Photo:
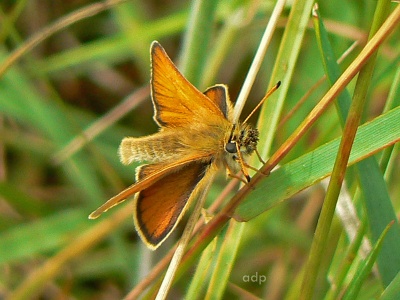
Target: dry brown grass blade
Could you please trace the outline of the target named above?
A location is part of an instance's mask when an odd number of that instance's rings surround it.
[[[46,27],[29,38],[22,46],[14,51],[0,66],[0,79],[10,67],[25,54],[31,50],[40,43],[59,31],[79,21],[84,19],[95,15],[103,11],[108,9],[113,6],[120,4],[128,0],[106,0],[106,1],[95,3],[88,6],[80,9],[61,18],[52,24]]]
[[[140,88],[101,118],[97,120],[86,129],[79,135],[73,139],[63,148],[53,155],[52,160],[55,165],[59,165],[71,156],[82,148],[85,144],[93,139],[103,131],[120,119],[128,113],[135,107],[149,96],[150,92],[149,89],[149,85],[147,85],[141,88]]]

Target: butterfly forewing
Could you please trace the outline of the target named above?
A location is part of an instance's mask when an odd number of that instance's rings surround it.
[[[152,98],[155,110],[155,119],[160,126],[167,127],[185,127],[193,121],[202,122],[210,118],[223,117],[222,112],[216,104],[199,91],[187,80],[183,76],[174,65],[158,42],[153,42],[151,49],[152,65],[152,77],[151,81],[152,91]]]

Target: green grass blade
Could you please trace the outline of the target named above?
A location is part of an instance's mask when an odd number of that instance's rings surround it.
[[[206,249],[202,252],[200,260],[196,268],[196,271],[191,281],[187,292],[184,299],[203,299],[204,295],[204,291],[208,287],[210,269],[213,265],[213,260],[217,244],[218,239],[216,238],[208,245]]]
[[[67,210],[58,214],[54,214],[46,218],[43,218],[33,223],[19,225],[1,233],[0,236],[0,265],[28,259],[58,249],[75,237],[73,233],[78,234],[82,229],[82,227],[86,227],[89,221],[87,220],[86,215],[82,210]]]
[[[399,299],[400,297],[400,271],[384,291],[379,299],[382,300],[386,300]]]
[[[331,87],[335,81],[340,77],[341,73],[340,67],[336,62],[337,60],[328,37],[328,33],[324,25],[323,20],[317,8],[313,10],[314,19],[313,17],[316,36],[322,60],[322,63],[324,67],[325,73],[330,84]],[[351,97],[346,88],[337,98],[336,104],[342,127],[344,126],[346,118],[350,109]]]
[[[191,12],[189,18],[189,22],[183,43],[182,56],[180,62],[180,70],[193,85],[197,86],[200,84],[203,70],[208,54],[207,50],[210,45],[210,40],[214,23],[214,18],[218,2],[213,0],[196,0],[192,2]]]
[[[86,73],[89,67],[91,69],[94,62],[98,62],[111,65],[127,59],[132,59],[132,55],[142,60],[147,67],[145,73],[149,73],[148,66],[148,51],[149,43],[143,42],[142,46],[147,48],[143,52],[145,56],[144,60],[142,54],[137,52],[133,52],[132,47],[132,42],[125,34],[119,33],[111,36],[106,36],[100,39],[83,44],[78,47],[55,54],[37,62],[33,67],[43,74],[61,73],[67,69],[72,68],[79,73]],[[181,11],[149,23],[141,24],[140,31],[141,39],[147,41],[167,37],[182,31],[187,20],[187,11]],[[137,38],[136,36],[131,38]],[[140,48],[134,48],[139,50]]]
[[[332,275],[333,277],[331,281],[332,283],[331,288],[328,292],[326,296],[325,300],[331,300],[338,299],[340,293],[346,276],[347,276],[351,266],[355,260],[358,250],[359,250],[365,235],[366,223],[361,223],[359,227],[356,235],[352,241],[346,252],[345,257],[341,262],[338,268]]]
[[[400,229],[399,224],[395,221],[397,218],[382,174],[379,166],[374,158],[372,158],[374,163],[362,163],[357,166],[361,187],[364,192],[363,194],[372,240],[375,241],[379,238],[378,234],[378,230],[388,224],[389,222],[394,221],[393,228],[388,232],[387,236],[383,242],[381,252],[378,257],[378,268],[385,286],[388,285],[400,270],[400,254],[398,250],[400,247]]]
[[[231,220],[228,227],[227,231],[217,258],[217,261],[214,270],[207,292],[205,299],[222,299],[225,290],[229,280],[230,276],[238,250],[239,244],[241,240],[241,236],[243,232],[245,224],[236,222],[235,220]]]
[[[374,264],[378,256],[381,252],[381,248],[384,240],[391,228],[392,223],[388,224],[378,239],[377,242],[371,252],[368,256],[364,263],[362,263],[354,276],[353,280],[351,281],[345,294],[342,299],[347,300],[355,299],[357,296],[362,286],[362,284],[366,279],[366,278],[371,271]]]
[[[45,214],[49,212],[49,210],[40,200],[33,197],[27,194],[21,190],[21,187],[12,185],[12,184],[5,182],[0,182],[0,195],[10,203],[12,203],[13,208],[19,212],[25,214],[35,216],[33,215],[38,215]]]
[[[357,129],[361,119],[362,113],[365,108],[367,90],[370,84],[376,60],[377,52],[375,52],[364,66],[360,70],[348,116],[343,130],[343,134],[328,187],[326,195],[318,222],[306,267],[306,271],[304,275],[302,289],[302,298],[307,299],[313,296],[316,282],[321,265],[322,258],[324,254],[328,239],[328,235],[330,230],[341,187],[344,181],[344,177]],[[383,0],[378,2],[374,17],[374,21],[375,27],[371,30],[370,35],[372,37],[384,21],[384,7],[388,7],[390,1]]]
[[[376,241],[382,231],[390,221],[396,220],[396,216],[386,185],[385,181],[375,157],[370,157],[356,164],[356,168],[365,205],[369,221],[370,230],[372,234],[372,240]],[[386,238],[378,259],[378,264],[381,275],[384,281],[387,285],[400,268],[400,253],[395,249],[400,249],[400,228],[398,223],[396,222]],[[334,54],[329,42],[328,35],[322,22],[321,16],[315,19],[316,30],[324,66],[328,80],[332,85],[340,75],[340,70],[334,58]],[[345,90],[338,98],[338,103],[337,107],[342,125],[347,116],[351,101],[350,95]],[[384,12],[383,17],[387,16],[388,6],[388,1],[383,2],[384,8],[377,9]],[[361,97],[367,97],[364,93]]]
[[[262,138],[259,144],[259,151],[262,157],[268,157],[281,113],[285,99],[286,98],[300,50],[307,24],[310,17],[311,9],[314,1],[310,0],[296,0],[293,3],[289,17],[280,46],[271,76],[269,88],[273,86],[280,80],[282,83],[278,91],[274,93],[262,107],[258,121],[257,127]]]
[[[55,150],[59,149],[71,139],[79,131],[79,127],[73,122],[71,122],[70,114],[66,113],[64,107],[55,101],[50,101],[41,97],[33,84],[29,82],[28,77],[17,69],[10,69],[0,82],[0,94],[5,96],[0,98],[0,109],[4,113],[32,129],[45,139],[50,140]],[[69,177],[69,179],[82,189],[89,201],[93,201],[93,205],[98,204],[98,201],[104,197],[94,169],[87,157],[84,153],[79,153],[63,165],[65,174]]]
[[[235,212],[235,217],[239,220],[247,221],[255,217],[300,191],[313,184],[330,175],[334,160],[335,153],[337,153],[340,137],[282,166],[274,171],[253,190],[248,193],[243,201],[237,208]],[[400,107],[394,109],[359,127],[349,161],[349,166],[367,157],[400,140]]]

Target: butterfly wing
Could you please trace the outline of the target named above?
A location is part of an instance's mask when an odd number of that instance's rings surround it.
[[[140,171],[142,175],[137,177],[138,181],[110,199],[94,211],[89,215],[89,219],[95,219],[99,217],[102,213],[107,211],[111,208],[121,203],[127,199],[127,198],[156,183],[165,176],[170,173],[176,174],[182,167],[193,161],[193,158],[187,158],[168,164],[155,164],[142,166],[138,168],[137,175]]]
[[[156,41],[152,43],[151,49],[152,79],[151,77],[152,97],[155,112],[154,119],[160,126],[169,127],[184,127],[193,122],[193,121],[206,122],[211,119],[224,117],[222,112],[217,105],[192,85],[179,71],[170,59],[160,44]]]
[[[218,84],[207,89],[204,93],[205,97],[206,96],[212,101],[216,104],[223,114],[226,119],[231,120],[232,120],[233,107],[228,95],[227,86],[222,84]]]
[[[210,162],[204,162],[194,161],[188,163],[180,168],[179,173],[171,172],[159,180],[154,184],[140,191],[135,198],[134,217],[135,226],[141,238],[148,247],[155,250],[169,235],[177,225],[187,207],[196,194],[202,187],[201,182],[206,182],[205,178],[209,173]],[[153,171],[154,165],[146,165],[140,168],[138,175],[138,179]]]

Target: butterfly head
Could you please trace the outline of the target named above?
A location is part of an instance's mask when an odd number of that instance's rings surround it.
[[[232,154],[237,153],[240,149],[241,154],[248,155],[252,154],[256,149],[259,138],[259,133],[257,129],[247,124],[238,125],[234,123],[232,130],[228,139],[225,145],[225,151]]]
[[[244,166],[246,165],[243,158],[245,156],[251,155],[256,149],[259,138],[259,133],[257,129],[247,124],[234,124],[231,131],[229,136],[225,143],[225,151],[227,155],[227,162],[231,169],[236,172],[241,169],[246,177],[247,181],[251,180],[250,179]]]

